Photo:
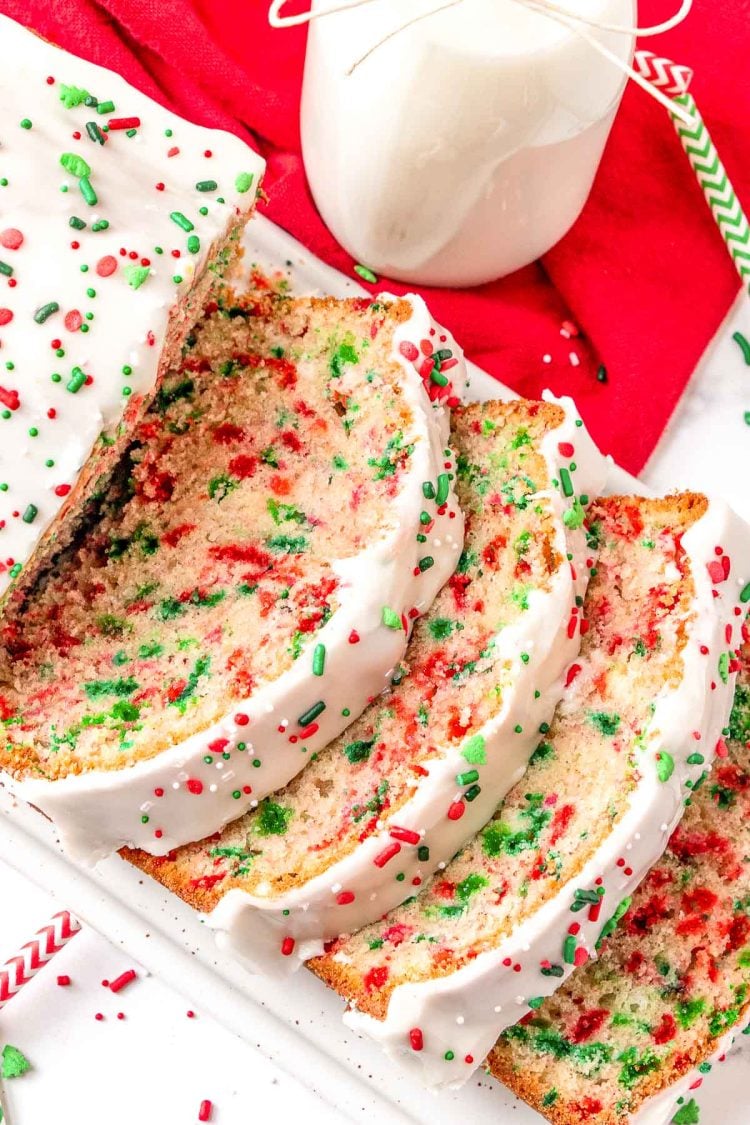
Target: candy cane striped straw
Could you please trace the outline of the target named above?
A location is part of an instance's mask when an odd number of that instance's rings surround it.
[[[691,69],[646,51],[637,51],[635,57],[635,68],[654,85],[669,95],[676,104],[687,110],[694,120],[692,127],[673,114],[672,120],[737,270],[745,286],[750,288],[750,225],[694,99],[688,90],[692,76]]]
[[[55,914],[17,954],[0,967],[0,1010],[81,930],[81,924],[76,917],[65,910]]]

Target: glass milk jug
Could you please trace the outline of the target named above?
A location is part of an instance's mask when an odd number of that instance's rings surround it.
[[[402,26],[437,7],[439,0],[374,0],[370,3],[313,20],[310,24],[302,104],[303,157],[313,197],[327,226],[357,261],[386,276],[419,284],[469,286],[505,275],[540,257],[570,229],[585,204],[625,85],[624,74],[572,29],[519,0],[466,0]],[[634,43],[629,35],[595,28],[594,22],[634,26],[636,0],[557,0],[560,8],[586,17],[585,31],[628,62]],[[313,0],[313,13],[330,6],[330,0]]]

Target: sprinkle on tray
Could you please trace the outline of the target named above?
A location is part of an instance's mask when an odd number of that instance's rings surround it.
[[[353,268],[355,273],[365,281],[371,284],[376,284],[378,281],[378,277],[372,270],[365,266],[360,264],[355,264]]]
[[[740,349],[744,362],[748,365],[750,365],[750,341],[741,331],[736,331],[732,337]]]
[[[2,1060],[0,1066],[0,1074],[2,1078],[7,1080],[21,1077],[31,1069],[31,1064],[21,1050],[14,1046],[7,1044],[2,1051]]]

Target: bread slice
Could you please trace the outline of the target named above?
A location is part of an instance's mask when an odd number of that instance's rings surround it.
[[[169,368],[179,359],[181,347],[212,286],[233,256],[236,241],[253,208],[265,163],[235,136],[187,123],[134,89],[117,75],[53,47],[5,16],[0,15],[0,40],[3,50],[0,91],[4,125],[0,170],[0,342],[3,360],[0,382],[0,602],[15,595],[18,602],[53,553],[68,543],[90,498],[113,467]]]
[[[691,1093],[748,1022],[750,1014],[750,646],[745,646],[728,737],[712,775],[694,796],[664,855],[640,885],[616,929],[602,944],[599,959],[586,965],[518,1025],[507,1030],[487,1060],[493,1073],[556,1125],[618,1125],[644,1112],[655,1122],[671,1119],[679,1125],[699,1120]]]
[[[525,770],[540,724],[550,719],[561,694],[563,673],[580,646],[578,607],[591,567],[583,520],[587,497],[601,488],[606,468],[569,401],[476,404],[457,412],[452,430],[458,458],[458,498],[467,516],[467,539],[456,573],[415,628],[405,661],[395,671],[392,689],[316,758],[295,781],[212,839],[184,848],[166,861],[132,857],[199,908],[212,913],[207,922],[220,932],[221,943],[264,971],[283,972],[323,949],[323,941],[362,926],[407,898],[490,818],[500,798]]]
[[[601,933],[663,850],[690,794],[710,765],[730,712],[739,638],[741,598],[746,596],[746,561],[750,556],[750,530],[722,504],[686,493],[663,500],[611,496],[592,506],[590,539],[600,553],[583,612],[589,626],[579,658],[568,669],[566,694],[550,729],[545,724],[529,770],[482,833],[419,896],[353,937],[341,939],[311,967],[355,1006],[346,1021],[369,1034],[427,1082],[438,1085],[459,1084],[481,1063],[499,1035],[589,958]]]
[[[464,377],[459,351],[434,325],[421,299],[343,301],[268,297],[265,311],[254,296],[245,301],[215,300],[188,340],[184,357],[160,388],[110,483],[90,507],[85,527],[2,624],[2,706],[6,730],[0,765],[16,778],[16,792],[54,818],[69,849],[92,858],[129,843],[159,854],[215,831],[293,776],[382,690],[405,650],[412,620],[426,609],[455,566],[463,544],[463,519],[455,499],[445,410],[428,402],[421,376],[404,352],[434,340],[443,356],[432,364],[444,396],[453,399],[450,376]]]

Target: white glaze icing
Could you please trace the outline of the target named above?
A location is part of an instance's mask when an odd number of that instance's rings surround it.
[[[459,1087],[484,1059],[502,1031],[519,1020],[529,1010],[528,1000],[553,993],[574,969],[563,960],[563,948],[571,924],[579,924],[575,945],[593,957],[603,921],[589,919],[587,912],[570,913],[576,890],[589,890],[600,880],[604,888],[605,918],[632,892],[663,852],[683,810],[687,782],[694,784],[711,762],[731,709],[736,674],[728,674],[724,683],[717,670],[719,656],[729,648],[724,630],[732,626],[732,645],[739,643],[739,594],[750,577],[750,529],[723,501],[716,500],[682,538],[695,584],[693,613],[683,654],[683,677],[675,688],[665,688],[657,698],[644,753],[642,776],[626,812],[593,858],[548,901],[498,944],[449,976],[398,986],[392,993],[384,1022],[350,1008],[343,1018],[350,1027],[377,1040],[392,1057],[430,1086]],[[720,545],[733,564],[728,578],[715,587],[706,567],[717,559],[714,549]],[[664,750],[673,755],[674,771],[666,782],[658,781],[655,757]],[[419,1052],[409,1049],[409,1030],[421,1028],[425,1045]],[[543,962],[563,967],[562,977],[541,975]],[[700,746],[705,765],[689,765],[686,758]],[[448,1049],[455,1054],[450,1062],[443,1057]]]
[[[705,1074],[696,1066],[680,1079],[645,1101],[641,1108],[631,1118],[632,1125],[667,1125],[680,1107],[677,1103],[702,1085]],[[749,1024],[743,1028],[733,1028],[718,1039],[717,1046],[710,1056],[698,1065],[703,1066],[707,1064],[712,1068],[718,1063],[724,1061],[725,1057],[735,1046],[739,1037],[748,1034]]]
[[[79,858],[92,862],[127,844],[160,856],[181,845],[210,835],[289,781],[317,751],[336,737],[388,683],[407,646],[407,632],[383,624],[383,609],[387,606],[404,619],[412,608],[423,614],[455,567],[463,545],[463,520],[451,482],[444,505],[426,499],[421,486],[447,473],[448,414],[444,406],[430,404],[418,371],[400,352],[401,343],[435,339],[459,359],[441,396],[452,401],[465,385],[465,369],[461,351],[449,335],[435,325],[421,297],[409,297],[413,315],[393,332],[393,358],[403,370],[402,393],[413,417],[413,427],[404,440],[415,447],[403,485],[392,506],[388,530],[356,557],[332,562],[341,584],[338,589],[339,607],[313,640],[326,648],[324,676],[311,675],[311,642],[296,662],[276,680],[265,683],[223,719],[152,758],[120,771],[95,770],[52,781],[27,778],[11,783],[15,793],[47,814],[57,824],[65,849]],[[327,704],[304,737],[298,719],[320,700]],[[426,507],[435,516],[425,543],[417,543],[416,534],[424,531],[419,516]],[[429,554],[435,564],[422,573],[418,561]],[[360,637],[359,643],[349,643],[353,629]]]
[[[518,623],[508,627],[494,637],[497,663],[510,662],[510,670],[499,713],[475,733],[485,739],[486,763],[478,768],[481,793],[472,801],[463,802],[465,812],[459,820],[446,815],[454,802],[461,800],[468,783],[459,787],[456,777],[468,769],[461,742],[427,762],[428,775],[419,781],[411,798],[390,818],[384,816],[378,830],[323,873],[291,891],[268,899],[233,887],[207,917],[221,947],[231,951],[251,967],[274,975],[286,975],[308,958],[322,952],[324,942],[344,932],[352,932],[389,911],[413,893],[414,878],[424,883],[441,864],[445,865],[492,816],[499,801],[520,778],[538,741],[539,724],[550,720],[562,694],[564,672],[581,648],[578,628],[570,637],[567,628],[576,597],[584,595],[588,579],[586,535],[583,527],[567,529],[562,515],[570,506],[561,489],[551,488],[537,494],[556,519],[555,547],[562,560],[549,589],[531,591],[528,608]],[[541,447],[551,481],[559,482],[561,466],[565,471],[573,460],[576,495],[597,496],[606,478],[606,463],[582,425],[571,399],[557,400],[547,393],[547,401],[558,401],[566,413],[560,426],[544,435]],[[418,834],[418,844],[403,844],[397,856],[380,867],[374,860],[395,841],[390,833],[393,826]],[[289,936],[295,940],[293,953],[282,955],[280,946]],[[418,845],[429,847],[429,860],[418,859]],[[352,902],[338,900],[341,891],[355,895]],[[563,456],[560,445],[574,452]],[[394,869],[405,877],[397,882]]]
[[[128,404],[153,391],[172,308],[182,302],[211,259],[211,250],[240,216],[250,214],[265,162],[234,135],[193,125],[162,108],[113,73],[59,50],[0,14],[3,66],[0,75],[0,272],[0,298],[0,595],[5,592],[58,514],[100,436],[114,434]],[[85,161],[97,203],[85,200],[75,171],[60,165],[63,155]],[[62,104],[63,86],[86,92],[115,108],[102,114],[95,106]],[[117,123],[133,118],[140,120],[133,136]],[[195,184],[213,181],[217,188],[199,191]],[[83,230],[70,226],[71,217],[85,222]],[[78,370],[93,381],[79,386]],[[178,326],[176,345],[190,323]]]

